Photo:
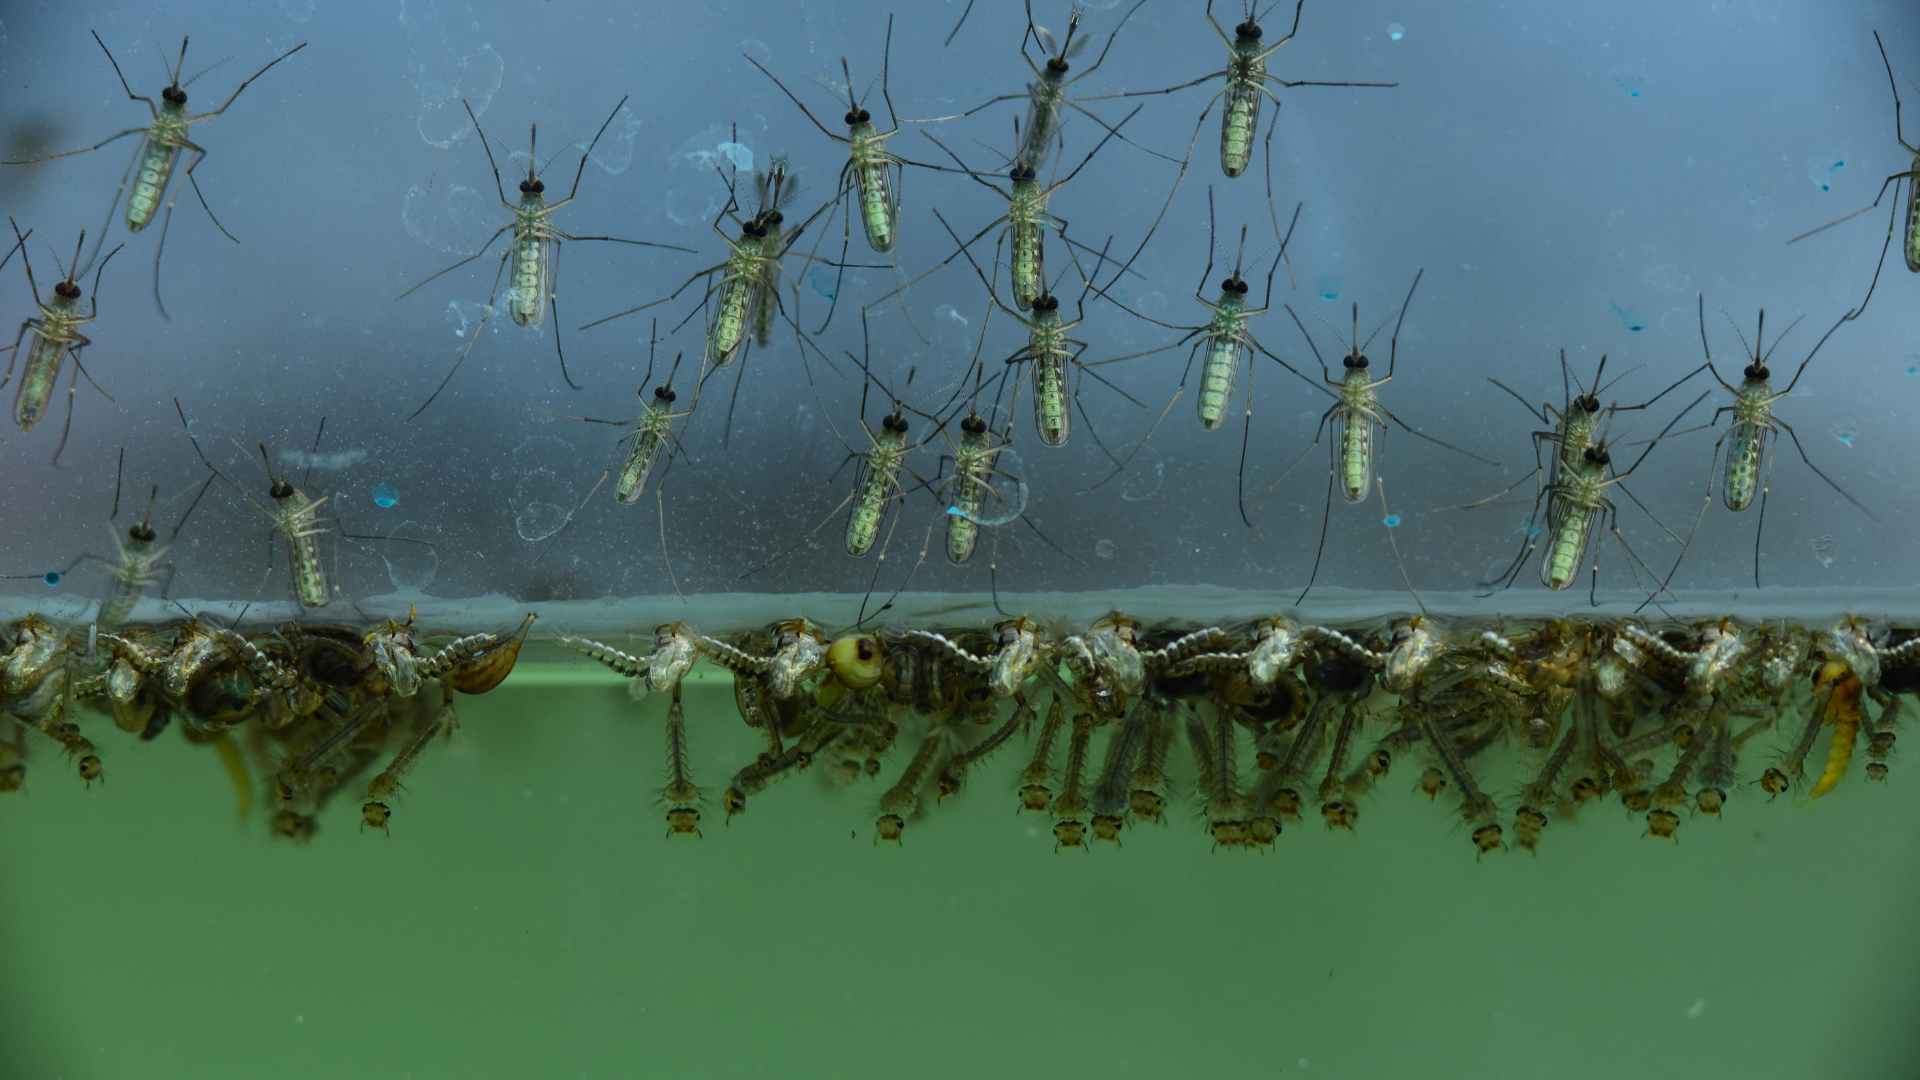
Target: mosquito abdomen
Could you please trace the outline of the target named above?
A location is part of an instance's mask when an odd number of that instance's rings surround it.
[[[1723,492],[1723,503],[1728,510],[1736,512],[1745,510],[1753,502],[1763,450],[1764,429],[1749,421],[1736,421],[1727,435],[1729,443],[1725,465]]]
[[[52,327],[46,332],[36,330],[15,402],[14,419],[22,432],[28,432],[45,415],[60,374],[68,345],[58,327]]]
[[[1043,444],[1049,447],[1060,447],[1065,445],[1070,437],[1071,425],[1066,383],[1066,358],[1062,354],[1047,352],[1033,358],[1034,372],[1034,393],[1036,430]]]
[[[528,228],[516,228],[513,250],[509,306],[513,320],[520,326],[538,326],[543,319],[547,296],[547,257],[546,240]]]
[[[1258,126],[1262,104],[1261,83],[1264,71],[1253,71],[1243,78],[1231,78],[1224,91],[1224,109],[1222,120],[1220,151],[1222,172],[1230,178],[1241,176],[1249,164],[1255,132]]]
[[[1198,419],[1205,430],[1214,430],[1222,426],[1237,374],[1240,348],[1238,337],[1216,333],[1210,337],[1197,400]]]
[[[887,253],[893,250],[895,239],[894,208],[887,163],[883,160],[860,166],[858,170],[858,182],[864,228],[871,249],[877,253]]]
[[[718,368],[730,362],[737,356],[745,337],[752,300],[757,284],[748,274],[730,268],[721,286],[718,308],[709,338],[709,362],[712,367]]]
[[[1912,272],[1920,273],[1920,185],[1909,179],[1904,250],[1907,268]],[[1915,173],[1920,173],[1920,154],[1916,154],[1911,167]]]
[[[178,158],[178,148],[149,134],[144,140],[138,161],[133,187],[126,206],[126,223],[130,232],[139,232],[151,222],[163,199]]]

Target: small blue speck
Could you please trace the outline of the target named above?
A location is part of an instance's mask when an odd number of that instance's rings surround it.
[[[1319,295],[1322,302],[1331,302],[1339,300],[1339,294],[1337,290],[1323,290]]]
[[[1395,514],[1388,514],[1382,521],[1383,525],[1389,529],[1396,528],[1400,525],[1401,519],[1399,515]]]
[[[1635,314],[1615,303],[1610,303],[1609,306],[1615,315],[1620,318],[1626,329],[1630,332],[1643,332],[1646,328],[1646,324]]]
[[[43,583],[49,588],[58,588],[62,581],[63,575],[58,571],[48,571],[42,577]]]
[[[377,506],[383,509],[393,508],[398,503],[398,493],[392,485],[385,483],[381,483],[374,486],[371,494],[372,502]]]
[[[1402,40],[1406,33],[1406,28],[1401,24],[1397,22],[1389,23],[1387,30],[1390,40],[1397,42]]]
[[[955,517],[963,517],[966,513],[963,509],[956,505],[950,505],[945,511],[947,515]]]
[[[1527,535],[1529,539],[1537,538],[1544,533],[1544,527],[1535,525],[1528,528]]]
[[[835,274],[824,267],[817,267],[808,273],[808,282],[813,291],[823,298],[831,301],[836,298],[838,287]]]
[[[1854,444],[1855,436],[1851,433],[1838,433],[1835,437],[1842,445],[1851,448]]]
[[[1920,365],[1909,365],[1906,369],[1906,374],[1910,376],[1920,376]]]

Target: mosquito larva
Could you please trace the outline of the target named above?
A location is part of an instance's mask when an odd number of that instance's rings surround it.
[[[1083,818],[1087,810],[1085,790],[1086,770],[1094,724],[1093,715],[1078,711],[1074,718],[1068,749],[1066,766],[1060,793],[1050,805],[1056,822],[1053,827],[1057,851],[1062,847],[1086,847],[1086,825]]]
[[[667,748],[667,782],[661,791],[661,800],[667,804],[668,835],[683,835],[702,836],[699,827],[701,792],[692,779],[688,758],[687,735],[679,685],[675,683],[665,723]]]
[[[924,736],[918,749],[895,784],[883,794],[880,804],[881,814],[876,822],[876,842],[883,840],[899,843],[907,821],[919,812],[921,787],[948,745],[949,732],[944,724],[935,723]]]
[[[454,725],[451,690],[443,687],[443,699],[432,720],[422,726],[403,746],[388,766],[370,782],[363,808],[363,827],[373,827],[387,833],[391,814],[390,800],[401,790],[401,780],[416,762],[422,750],[438,735],[451,732]]]
[[[1129,782],[1128,807],[1133,817],[1158,823],[1163,821],[1166,799],[1166,763],[1175,731],[1166,714],[1166,707],[1159,699],[1149,696],[1136,708],[1147,710],[1144,720],[1144,740],[1139,763],[1134,769]]]
[[[969,769],[1008,741],[1015,731],[1022,729],[1034,716],[1032,708],[1024,699],[1020,699],[1005,722],[984,738],[965,750],[950,756],[939,777],[939,792],[942,799],[957,794],[963,785]]]
[[[1023,811],[1045,812],[1053,802],[1051,757],[1054,743],[1066,723],[1065,701],[1057,691],[1052,698],[1029,762],[1021,774],[1020,798]]]
[[[1816,686],[1830,690],[1823,709],[1823,722],[1834,727],[1826,764],[1808,795],[1812,798],[1820,798],[1834,789],[1845,775],[1862,721],[1862,686],[1860,678],[1842,661],[1827,661],[1816,676]]]
[[[1666,779],[1653,790],[1653,801],[1656,806],[1671,807],[1684,805],[1687,801],[1686,784],[1714,737],[1708,732],[1695,731],[1690,734],[1676,763]],[[1709,726],[1724,727],[1725,702],[1716,702],[1713,715],[1708,720]]]
[[[1093,790],[1091,802],[1093,831],[1097,839],[1119,843],[1119,833],[1124,824],[1130,789],[1129,782],[1146,738],[1149,708],[1142,703],[1135,706],[1121,722],[1119,729],[1108,741],[1099,776]]]

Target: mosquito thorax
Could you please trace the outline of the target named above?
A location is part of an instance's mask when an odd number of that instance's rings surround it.
[[[64,280],[57,283],[54,288],[55,297],[68,302],[76,301],[82,297],[82,289],[70,280]]]

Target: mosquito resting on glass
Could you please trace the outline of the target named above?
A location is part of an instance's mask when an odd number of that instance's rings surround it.
[[[1713,457],[1718,459],[1723,443],[1726,448],[1723,470],[1722,503],[1727,510],[1740,513],[1752,505],[1757,490],[1760,502],[1754,544],[1754,584],[1759,589],[1761,537],[1774,462],[1768,452],[1770,440],[1785,430],[1806,466],[1835,492],[1873,521],[1879,521],[1870,509],[1812,463],[1792,426],[1773,411],[1778,401],[1790,394],[1815,356],[1838,329],[1858,316],[1858,308],[1841,316],[1814,345],[1783,390],[1771,389],[1770,354],[1799,321],[1789,325],[1769,348],[1764,344],[1764,309],[1760,310],[1756,338],[1750,345],[1735,325],[1748,361],[1739,386],[1727,382],[1714,367],[1704,321],[1704,294],[1697,299],[1697,311],[1706,366],[1718,383],[1733,396],[1732,401],[1716,409],[1710,423],[1715,425],[1723,414],[1731,416],[1730,426],[1714,443]],[[1708,489],[1699,516],[1703,516],[1713,500],[1713,465],[1710,459]],[[1685,545],[1662,583],[1670,582],[1686,553]]]
[[[91,624],[99,631],[114,631],[127,621],[151,584],[161,584],[160,596],[165,597],[177,568],[165,557],[215,478],[209,475],[169,535],[166,544],[159,544],[153,520],[159,485],[153,486],[144,516],[122,534],[112,531],[116,554],[110,558],[83,551],[59,570],[25,575],[0,575],[2,579],[39,579],[55,587],[84,562],[98,563],[109,571],[109,587]],[[125,455],[124,447],[119,453],[113,502],[108,521],[111,527],[120,507]]]
[[[969,176],[1005,200],[1008,208],[963,243],[956,238],[957,249],[904,284],[865,305],[871,311],[946,266],[990,232],[998,228],[993,263],[997,280],[1002,245],[1009,247],[1009,273],[1013,298],[1022,311],[1030,309],[1034,298],[1045,289],[1045,232],[1052,230],[1072,250],[1095,252],[1065,235],[1069,222],[1050,212],[1049,203],[1053,195],[1080,173],[1099,151],[1140,111],[1137,106],[1070,171],[1044,187],[1038,182],[1036,169],[1016,160],[1008,172],[1010,188],[1003,189],[974,172],[960,157],[933,135],[926,135]]]
[[[78,378],[84,374],[92,386],[110,401],[114,399],[84,369],[80,353],[92,340],[78,328],[97,319],[99,283],[105,267],[124,245],[118,245],[94,266],[93,298],[87,315],[79,312],[83,291],[76,282],[85,273],[80,264],[86,231],[80,233],[72,267],[61,266],[62,278],[54,285],[52,302],[41,301],[26,249],[26,238],[9,217],[37,313],[22,322],[12,347],[6,374],[0,378],[0,388],[10,382],[20,358],[20,345],[30,331],[33,336],[13,407],[13,420],[23,433],[30,432],[47,413],[65,361],[71,357],[75,370],[69,381],[67,414],[52,461],[57,466],[70,434]]]
[[[1074,269],[1081,274],[1084,287],[1076,303],[1075,317],[1069,321],[1061,319],[1059,298],[1046,289],[1033,299],[1031,314],[1024,314],[1000,299],[985,273],[963,244],[959,250],[988,291],[992,303],[1027,329],[1028,342],[1005,359],[1005,364],[1030,363],[1033,372],[1035,431],[1044,445],[1055,448],[1066,445],[1071,433],[1071,407],[1079,407],[1083,420],[1088,417],[1075,388],[1069,387],[1068,368],[1077,368],[1082,376],[1095,379],[1137,407],[1146,408],[1144,404],[1095,371],[1080,359],[1090,345],[1069,335],[1085,320],[1085,299],[1094,286],[1074,258]],[[934,215],[957,244],[961,241],[936,207]],[[1089,430],[1105,454],[1119,465],[1095,432],[1088,419]],[[1009,379],[1015,388],[1010,393],[1010,409],[1017,396],[1017,380]],[[1102,263],[1107,259],[1105,248],[1099,253]]]
[[[1536,467],[1497,493],[1472,502],[1440,509],[1471,509],[1491,504],[1530,479],[1536,479],[1536,512],[1540,493],[1558,482],[1563,469],[1584,468],[1584,455],[1597,433],[1612,416],[1619,413],[1645,410],[1706,369],[1705,363],[1695,368],[1649,399],[1633,406],[1610,402],[1603,406],[1598,395],[1609,385],[1602,382],[1608,357],[1601,356],[1591,385],[1584,387],[1571,375],[1564,348],[1559,353],[1564,405],[1559,409],[1544,401],[1538,409],[1508,385],[1490,376],[1487,381],[1515,399],[1548,429],[1531,432]],[[1539,533],[1535,515],[1530,513],[1516,558],[1503,570],[1482,585],[1511,584],[1524,564]],[[1624,486],[1620,490],[1674,540],[1680,541]],[[1540,455],[1543,442],[1555,446],[1553,457],[1543,464]]]
[[[838,177],[828,219],[801,269],[802,278],[813,261],[835,215],[850,193],[857,194],[860,216],[869,247],[876,253],[887,254],[894,250],[898,237],[901,183],[906,165],[944,172],[955,172],[951,168],[906,159],[889,149],[886,143],[901,131],[889,90],[890,54],[893,18],[888,15],[880,87],[892,127],[882,132],[875,125],[871,114],[855,96],[849,64],[844,55],[840,61],[846,84],[848,110],[843,118],[848,130],[845,136],[832,131],[774,74],[751,55],[744,57],[773,82],[825,136],[847,146],[849,156]],[[844,274],[852,213],[842,215],[843,243],[828,312],[814,333],[823,333],[835,312]]]
[[[962,113],[911,121],[917,123],[934,123],[968,117],[1003,101],[1027,101],[1026,120],[1011,164],[1022,164],[1037,173],[1045,164],[1054,147],[1062,143],[1062,122],[1065,110],[1078,111],[1114,136],[1121,125],[1111,125],[1078,101],[1067,98],[1068,88],[1100,68],[1118,35],[1145,0],[1137,0],[1116,25],[1093,63],[1076,75],[1069,75],[1072,59],[1092,39],[1078,36],[1081,8],[1076,4],[1071,12],[1065,39],[1057,41],[1050,32],[1033,22],[1031,0],[1025,0],[1026,20],[1018,50],[1035,77],[1024,92],[998,95]],[[1045,65],[1037,64],[1026,50],[1030,39],[1040,47],[1046,57]],[[1121,140],[1163,160],[1174,161],[1121,136]]]
[[[588,159],[627,99],[623,96],[582,153],[570,193],[563,199],[547,203],[537,155],[537,124],[531,128],[527,176],[519,183],[520,202],[509,202],[487,136],[468,102],[462,101],[495,177],[498,199],[513,218],[494,232],[480,250],[433,274],[399,294],[401,300],[443,276],[482,258],[502,235],[511,234],[508,249],[501,257],[484,311],[443,380],[409,419],[422,414],[451,381],[492,319],[502,277],[511,265],[507,307],[515,324],[538,329],[550,309],[555,317],[554,338],[563,381],[573,390],[581,389],[568,374],[558,320],[558,257],[563,241],[601,241],[698,254],[694,249],[666,243],[602,236],[584,236],[567,233],[553,224],[553,214],[575,201]]]
[[[25,166],[91,152],[130,135],[141,135],[142,143],[123,177],[106,214],[109,222],[131,177],[134,188],[125,205],[125,222],[129,232],[138,233],[148,226],[165,199],[165,213],[155,256],[154,297],[162,318],[169,318],[161,296],[161,258],[174,204],[166,193],[183,150],[194,154],[184,173],[209,218],[229,241],[240,242],[213,214],[198,185],[195,171],[209,152],[188,137],[191,126],[222,115],[254,80],[307,45],[303,42],[281,54],[245,79],[219,107],[203,113],[188,113],[186,89],[211,67],[182,83],[180,76],[189,39],[183,37],[179,59],[170,72],[170,82],[162,91],[159,106],[150,98],[134,93],[104,42],[95,31],[92,35],[107,56],[129,99],[146,104],[152,117],[149,125],[122,130],[92,145],[36,158],[0,161],[0,165]],[[97,256],[108,231],[103,227],[87,265]],[[74,272],[84,274],[85,265]]]
[[[1390,342],[1389,372],[1377,380],[1371,376],[1365,351],[1384,324],[1362,343],[1357,334],[1357,303],[1353,304],[1352,345],[1343,360],[1344,376],[1338,380],[1332,376],[1307,329],[1289,304],[1286,308],[1322,368],[1324,385],[1319,388],[1336,399],[1321,417],[1312,443],[1301,457],[1317,446],[1330,421],[1334,428],[1326,503],[1314,562],[1308,583],[1295,603],[1300,604],[1313,587],[1324,550],[1335,483],[1348,503],[1364,502],[1375,485],[1375,428],[1384,436],[1388,420],[1418,438],[1484,464],[1498,466],[1494,462],[1411,428],[1378,400],[1378,389],[1393,378],[1397,367],[1397,339],[1412,298],[1425,271],[1417,272],[1398,315]]]
[[[1905,226],[1902,235],[1904,260],[1909,272],[1920,273],[1920,145],[1908,142],[1903,133],[1901,117],[1902,104],[1897,88],[1897,83],[1880,36],[1876,29],[1874,37],[1887,74],[1893,98],[1897,143],[1910,157],[1910,167],[1886,177],[1874,201],[1867,206],[1793,237],[1788,243],[1793,244],[1873,210],[1891,187],[1894,193],[1886,240],[1866,295],[1852,314],[1856,317],[1865,310],[1876,288],[1887,252],[1904,208]],[[1907,197],[1903,208],[1898,193],[1903,180],[1907,187]]]
[[[1273,283],[1304,205],[1298,204],[1269,269],[1263,301],[1259,307],[1246,306],[1250,288],[1242,273],[1247,227],[1242,227],[1232,272],[1220,283],[1219,299],[1210,301],[1202,292],[1210,275],[1217,246],[1213,189],[1208,187],[1209,255],[1193,297],[1211,313],[1207,322],[1195,325],[1171,324],[1146,315],[1114,298],[1109,291],[1118,279],[1099,291],[1102,297],[1129,314],[1160,327],[1184,333],[1174,341],[1148,350],[1100,361],[1094,367],[1157,354],[1192,344],[1179,384],[1145,435],[1117,469],[1088,489],[1095,490],[1118,477],[1144,447],[1184,393],[1195,357],[1205,350],[1196,402],[1199,425],[1210,432],[1223,426],[1243,358],[1248,372],[1241,452],[1236,495],[1242,522],[1253,527],[1245,506],[1245,470],[1253,408],[1253,355],[1256,351],[1312,385],[1312,381],[1261,344],[1253,335],[1249,320],[1270,310]]]
[[[1297,35],[1305,0],[1298,0],[1291,28],[1286,35],[1271,44],[1263,44],[1263,31],[1255,14],[1255,0],[1245,0],[1242,19],[1231,38],[1212,15],[1213,0],[1208,0],[1204,16],[1228,51],[1226,66],[1182,83],[1160,89],[1100,95],[1087,101],[1168,94],[1223,78],[1223,89],[1216,91],[1200,115],[1202,123],[1214,104],[1224,99],[1220,147],[1221,170],[1228,178],[1240,177],[1249,163],[1263,99],[1271,99],[1277,108],[1267,134],[1267,181],[1271,190],[1271,145],[1281,101],[1270,86],[1289,88],[1308,86],[1337,87],[1394,88],[1397,82],[1283,80],[1267,71],[1268,60]]]

